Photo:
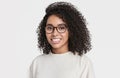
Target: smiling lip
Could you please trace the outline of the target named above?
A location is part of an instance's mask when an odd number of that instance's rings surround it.
[[[60,43],[61,39],[59,38],[55,38],[51,39],[51,40],[53,44],[56,44]]]

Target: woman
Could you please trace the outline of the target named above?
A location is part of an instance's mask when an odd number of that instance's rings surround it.
[[[85,20],[82,15],[72,4],[65,2],[57,2],[53,3],[46,8],[46,14],[40,24],[37,31],[38,35],[38,47],[43,50],[43,54],[35,58],[30,68],[30,77],[33,78],[94,78],[94,74],[92,68],[91,62],[90,61],[85,55],[91,48],[90,38],[88,29],[87,29]]]

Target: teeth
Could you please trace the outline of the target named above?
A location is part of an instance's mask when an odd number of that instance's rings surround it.
[[[61,39],[59,38],[54,38],[53,37],[52,42],[55,44],[59,43]]]
[[[59,39],[55,38],[57,39],[52,39],[52,41],[57,42],[55,41],[60,41],[60,39]]]

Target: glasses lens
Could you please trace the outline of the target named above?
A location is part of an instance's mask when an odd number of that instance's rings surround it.
[[[66,27],[63,23],[61,26],[60,24],[57,28],[58,32],[62,33],[66,31]]]
[[[53,27],[51,26],[46,26],[46,32],[48,33],[52,33],[53,29]]]

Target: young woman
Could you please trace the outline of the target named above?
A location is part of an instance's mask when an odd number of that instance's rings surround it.
[[[32,64],[30,68],[30,77],[33,78],[94,78],[94,75],[92,66],[91,62],[88,57],[85,56],[85,52],[86,54],[91,48],[90,38],[88,29],[87,29],[85,20],[81,13],[70,3],[64,2],[57,2],[53,3],[46,8],[46,14],[40,24],[37,31],[38,35],[38,47],[43,50],[43,54],[38,56],[34,59]]]

